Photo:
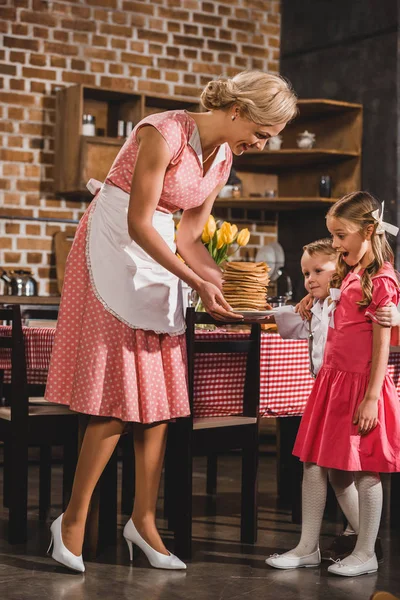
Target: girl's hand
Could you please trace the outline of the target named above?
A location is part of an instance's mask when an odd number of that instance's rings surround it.
[[[312,296],[309,294],[303,298],[295,307],[295,312],[298,312],[303,320],[310,320],[311,318],[311,313],[310,309],[312,308],[313,304],[313,300]]]
[[[378,404],[377,399],[371,399],[365,398],[358,407],[355,412],[353,420],[353,424],[356,425],[358,424],[358,433],[361,435],[366,435],[376,427],[378,422]]]
[[[232,309],[225,299],[220,289],[212,283],[203,281],[197,291],[203,303],[203,305],[207,313],[217,320],[226,321],[239,321],[243,320],[243,316],[237,313],[234,313]]]
[[[386,327],[391,327],[400,325],[400,314],[395,304],[392,303],[384,307],[377,309],[376,314],[376,318],[379,324],[380,325]]]

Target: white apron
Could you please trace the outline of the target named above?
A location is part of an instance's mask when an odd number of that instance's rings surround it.
[[[159,334],[179,335],[185,332],[185,324],[182,299],[181,280],[159,264],[131,239],[128,232],[127,218],[129,195],[119,188],[91,179],[86,187],[93,193],[99,190],[89,217],[87,243],[87,262],[91,280],[96,296],[107,310],[131,328],[149,330]],[[153,226],[175,254],[176,248],[174,241],[175,231],[172,214],[155,211],[153,218]]]

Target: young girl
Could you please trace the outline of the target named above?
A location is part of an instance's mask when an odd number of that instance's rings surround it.
[[[378,309],[391,303],[398,304],[400,295],[398,281],[392,265],[393,255],[385,236],[385,230],[397,234],[397,228],[383,222],[380,204],[367,192],[356,192],[343,198],[330,209],[327,216],[327,226],[333,238],[333,246],[339,254],[336,272],[332,279],[331,297],[336,303],[330,318],[328,337],[323,362],[305,410],[293,452],[304,462],[303,491],[303,519],[301,540],[296,548],[282,555],[273,555],[265,561],[271,566],[283,569],[320,565],[319,537],[326,497],[328,468],[346,472],[348,481],[343,480],[334,488],[343,512],[358,534],[356,546],[351,555],[329,567],[331,573],[346,576],[359,575],[376,571],[378,567],[374,547],[379,527],[382,505],[382,489],[379,472],[400,472],[400,408],[396,389],[392,380],[386,372],[390,340],[390,329],[379,325],[375,316]],[[350,492],[354,478],[358,489],[358,496]]]

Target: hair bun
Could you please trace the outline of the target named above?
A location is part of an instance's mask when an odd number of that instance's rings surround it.
[[[201,102],[206,110],[217,110],[226,108],[235,102],[236,98],[233,92],[233,82],[230,80],[217,79],[219,80],[210,81],[205,88],[200,97]]]

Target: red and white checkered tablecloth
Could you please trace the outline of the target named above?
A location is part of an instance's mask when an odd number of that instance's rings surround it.
[[[28,383],[34,384],[42,384],[46,382],[47,374],[54,340],[55,328],[49,327],[23,327],[24,339],[25,337]],[[10,382],[11,355],[11,349],[0,348],[0,369],[5,371],[4,382]],[[8,338],[11,334],[11,326],[0,326],[0,336]]]
[[[301,415],[313,384],[313,380],[310,374],[307,342],[303,340],[282,340],[278,334],[262,333],[261,340],[260,373],[260,414],[265,417]],[[241,414],[245,371],[245,354],[198,354],[195,359],[194,388],[194,416],[199,417]],[[248,337],[248,333],[238,333],[217,331],[211,332],[200,332],[196,335],[210,339],[242,339]]]
[[[302,340],[282,340],[278,334],[261,333],[261,358],[260,375],[261,379],[260,402],[260,414],[264,417],[287,416],[301,415],[313,384],[309,369],[307,342]],[[227,416],[241,413],[245,370],[245,354],[198,354],[195,359],[194,389],[195,393],[194,416],[198,417],[213,416]],[[54,339],[55,328],[23,327],[27,351],[28,383],[45,383]],[[215,331],[198,331],[196,335],[210,339],[242,339],[248,337],[247,332]],[[389,371],[393,378],[398,391],[400,394],[400,352],[392,352],[389,359]],[[9,380],[10,366],[10,350],[0,348],[0,370],[5,370],[5,381]],[[0,326],[0,336],[10,335],[11,327]]]

